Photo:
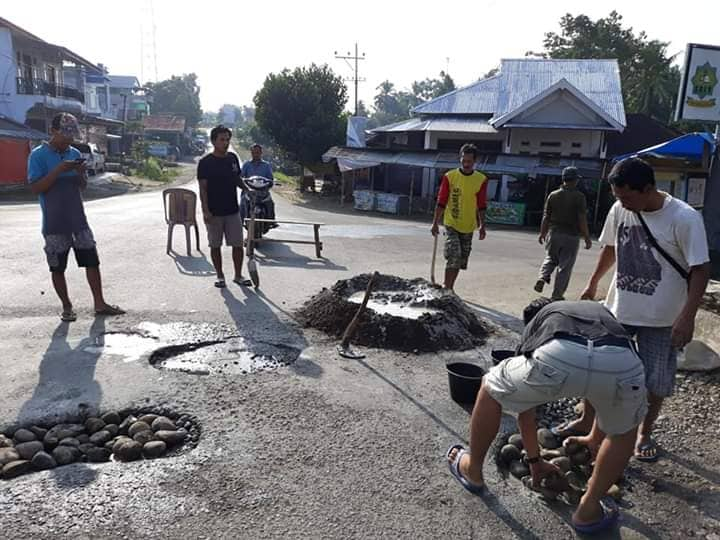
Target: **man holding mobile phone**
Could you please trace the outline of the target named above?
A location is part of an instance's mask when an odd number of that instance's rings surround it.
[[[109,305],[103,296],[98,256],[93,235],[86,218],[80,191],[86,187],[87,179],[84,161],[77,149],[71,146],[74,139],[79,138],[80,133],[77,119],[69,113],[59,113],[51,121],[51,139],[32,150],[28,162],[28,180],[31,191],[39,196],[43,219],[42,231],[45,241],[45,250],[54,288],[62,303],[61,320],[68,322],[76,320],[77,316],[69,298],[65,273],[69,251],[73,249],[78,266],[86,268],[87,279],[93,296],[95,315],[118,315],[126,313],[117,306]]]

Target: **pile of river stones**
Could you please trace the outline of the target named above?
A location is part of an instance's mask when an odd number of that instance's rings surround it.
[[[544,499],[552,501],[561,500],[573,506],[577,505],[587,487],[587,483],[593,471],[591,452],[587,447],[555,436],[548,428],[540,428],[537,433],[541,457],[558,467],[561,471],[561,475],[552,475],[544,479],[538,488],[533,487],[527,457],[520,434],[516,433],[509,436],[505,444],[500,447],[497,456],[498,466],[520,480],[525,487],[539,493]],[[620,500],[622,494],[620,487],[615,483],[608,491],[608,495]]]
[[[77,462],[106,462],[110,460],[127,462],[142,459],[158,458],[188,442],[197,440],[197,428],[188,415],[179,416],[174,420],[166,416],[151,413],[137,414],[127,413],[121,414],[112,410],[98,417],[88,417],[84,423],[63,423],[42,427],[38,425],[10,430],[0,436],[0,479],[10,479],[29,472],[47,470]]]
[[[582,413],[582,402],[580,398],[562,398],[556,401],[544,404],[536,408],[537,423],[539,427],[544,427],[549,428],[573,419]]]

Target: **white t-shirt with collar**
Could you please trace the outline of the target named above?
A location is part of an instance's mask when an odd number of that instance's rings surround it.
[[[617,201],[610,210],[599,240],[602,245],[615,247],[616,259],[615,271],[605,304],[621,323],[637,326],[656,327],[671,327],[687,301],[687,283],[677,271],[650,243],[640,221],[634,212],[626,209]],[[649,229],[660,246],[685,270],[709,261],[707,238],[701,214],[684,202],[662,192],[665,198],[662,208],[656,211],[641,213]]]

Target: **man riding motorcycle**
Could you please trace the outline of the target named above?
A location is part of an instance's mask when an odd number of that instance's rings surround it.
[[[262,159],[262,146],[255,142],[250,148],[252,160],[244,162],[242,166],[241,176],[246,179],[252,177],[262,177],[274,182],[273,172],[270,163]],[[265,219],[275,219],[275,206],[269,191],[272,186],[272,183],[267,189],[267,194],[257,198],[255,203],[262,206]],[[248,202],[244,192],[243,197],[243,215],[247,217]],[[274,228],[278,225],[274,222],[268,224],[268,228]]]

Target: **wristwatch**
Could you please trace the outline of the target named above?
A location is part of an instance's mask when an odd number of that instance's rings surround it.
[[[527,459],[528,464],[535,464],[539,462],[541,458],[539,457],[541,456],[535,456],[535,457]]]

